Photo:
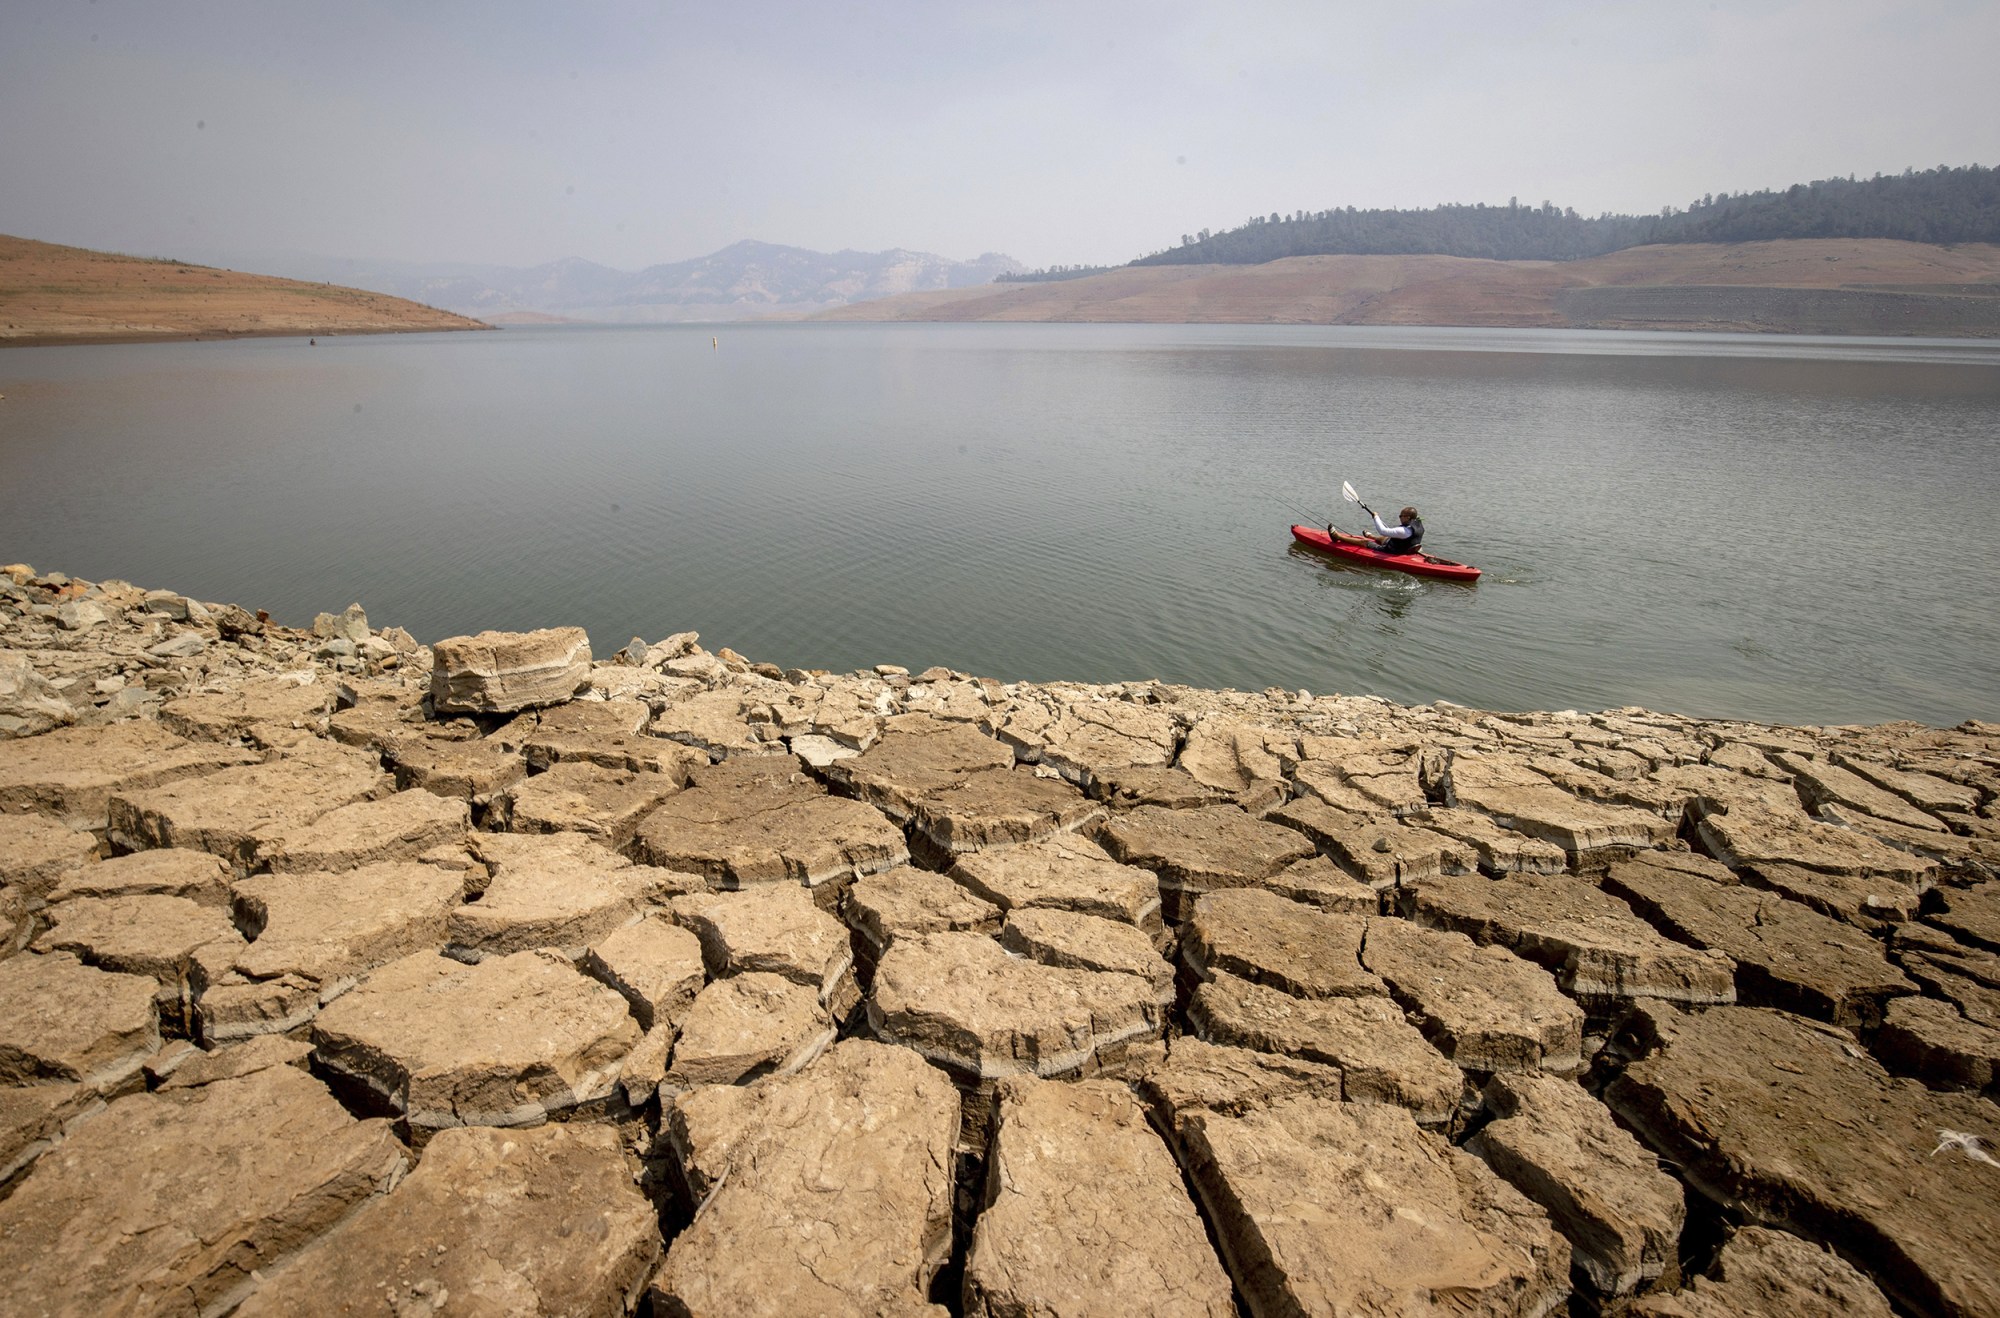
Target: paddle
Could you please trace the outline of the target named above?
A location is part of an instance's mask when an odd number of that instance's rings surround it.
[[[1342,490],[1343,497],[1346,501],[1354,503],[1370,514],[1371,518],[1375,516],[1370,508],[1360,498],[1351,483],[1343,481]]]

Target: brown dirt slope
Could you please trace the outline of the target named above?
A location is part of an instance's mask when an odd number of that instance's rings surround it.
[[[1312,256],[1248,266],[1203,265],[1126,268],[1082,279],[911,294],[844,307],[819,320],[1342,324],[1708,330],[2000,337],[2000,245],[1970,244],[1948,248],[1886,240],[1790,240],[1743,244],[1646,246],[1578,262],[1494,261],[1441,256]]]
[[[477,321],[398,298],[344,287],[245,274],[167,261],[117,255],[0,235],[0,345],[130,341],[171,338],[400,332],[488,328]]]

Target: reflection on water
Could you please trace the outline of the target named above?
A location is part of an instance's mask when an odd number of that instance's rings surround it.
[[[2000,717],[2000,518],[2000,344],[1301,326],[733,326],[718,353],[704,328],[538,329],[479,335],[67,348],[0,352],[0,557],[266,607],[293,624],[353,600],[426,639],[483,628],[583,624],[600,650],[682,629],[783,665],[942,664],[1008,679],[1161,677],[1195,684],[1347,691],[1502,708],[1651,706],[1788,721]],[[1475,588],[1344,566],[1289,546],[1289,524],[1344,519],[1343,478],[1379,507],[1420,506],[1432,550],[1485,569]]]

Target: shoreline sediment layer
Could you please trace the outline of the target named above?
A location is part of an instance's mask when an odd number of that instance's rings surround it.
[[[1163,683],[1003,683],[947,670],[781,671],[684,633],[599,656],[575,627],[420,642],[352,607],[291,630],[243,607],[0,566],[0,1000],[35,1005],[0,1018],[0,1244],[19,1311],[292,1311],[309,1302],[494,1312],[1072,1312],[1113,1291],[1130,1311],[1577,1313],[2000,1313],[2000,724],[1785,727],[1628,709],[1508,714],[1303,691],[1206,691]]]

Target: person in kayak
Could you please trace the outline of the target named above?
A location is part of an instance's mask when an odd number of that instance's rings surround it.
[[[1380,535],[1349,536],[1337,531],[1329,524],[1326,530],[1334,543],[1370,548],[1384,554],[1397,555],[1413,554],[1419,552],[1424,533],[1424,526],[1416,508],[1404,506],[1399,515],[1399,525],[1387,526],[1377,514],[1369,512]]]

